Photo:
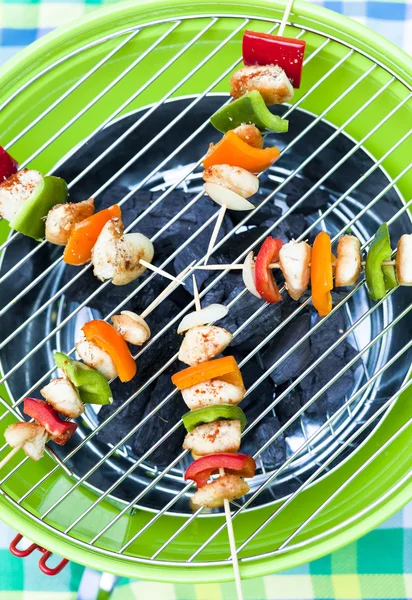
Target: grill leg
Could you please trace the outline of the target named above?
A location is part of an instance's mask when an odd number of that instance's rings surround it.
[[[109,600],[116,585],[118,580],[117,576],[107,573],[101,573],[90,568],[86,568],[82,577],[77,597],[77,600]]]

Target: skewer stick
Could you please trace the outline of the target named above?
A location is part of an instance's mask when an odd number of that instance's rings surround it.
[[[241,577],[240,573],[237,553],[232,520],[231,515],[230,505],[228,500],[224,498],[224,506],[227,528],[232,561],[235,577],[235,581],[237,596],[238,600],[243,600],[243,594],[241,582]],[[220,468],[219,472],[221,476],[225,474],[224,468]]]
[[[228,499],[224,499],[224,507],[227,526],[229,542],[234,573],[237,596],[237,600],[244,600],[243,594],[237,553],[232,520],[230,506]],[[201,311],[201,304],[196,281],[195,274],[193,274],[193,289],[196,311]],[[219,472],[221,476],[225,474],[224,468],[220,468]]]
[[[206,265],[212,252],[216,242],[220,229],[222,225],[225,214],[227,209],[227,205],[222,205],[215,223],[214,229],[212,233],[206,255],[204,260],[204,264]]]
[[[188,271],[192,268],[196,261],[192,261],[182,272],[177,275],[176,279],[169,284],[161,293],[158,297],[154,299],[150,305],[142,312],[140,316],[144,319],[168,296],[180,285],[183,284],[183,280]]]
[[[225,264],[205,265],[197,266],[196,269],[203,270],[228,270],[226,269],[235,270],[243,270],[243,264],[239,263],[233,263],[231,264]],[[396,260],[392,260],[390,261],[383,261],[380,266],[396,266]],[[272,263],[268,266],[272,269],[279,269],[281,268],[279,263]],[[366,264],[365,260],[360,263],[364,267]]]
[[[277,35],[282,37],[284,33],[289,17],[291,10],[292,9],[294,0],[288,0],[281,22]]]
[[[174,281],[180,283],[179,279],[166,271],[162,269],[143,259],[140,259],[140,264],[150,270],[172,281]]]
[[[24,444],[20,444],[12,449],[3,460],[0,461],[0,470],[15,456],[20,449],[22,449]]]

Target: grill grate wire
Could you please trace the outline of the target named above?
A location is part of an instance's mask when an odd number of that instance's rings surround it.
[[[378,381],[382,374],[410,349],[412,342],[407,344],[375,372],[367,377],[368,381],[355,392],[338,411],[329,417],[320,429],[309,436],[304,429],[304,443],[231,515],[234,518],[248,507],[271,482],[306,450],[322,431],[330,427],[333,434],[333,424],[342,412],[349,410],[352,403]],[[298,497],[305,488],[333,463],[352,442],[393,405],[400,393],[408,389],[412,382],[407,382],[366,421],[258,528],[236,549],[240,553],[276,516]],[[193,69],[107,149],[69,183],[70,189],[116,148],[187,81],[255,18],[243,17],[241,23],[203,61]],[[68,470],[66,463],[133,401],[176,360],[177,355],[172,356],[160,370],[132,395],[109,417],[87,436],[62,460],[53,454],[57,464],[17,500],[12,498],[2,488],[0,492],[14,504],[26,510],[22,503],[61,467]],[[214,252],[245,224],[319,153],[333,141],[352,121],[377,100],[382,93],[398,80],[394,75],[314,152],[216,245]],[[412,310],[412,304],[406,308],[367,344],[357,352],[353,359],[254,454],[256,459],[320,397],[352,365],[362,358],[362,355],[377,343]],[[261,235],[263,235],[235,260],[239,262],[351,156],[412,97],[410,93],[375,126],[331,169]],[[144,426],[177,392],[168,395],[128,433],[129,433],[59,497],[44,513],[34,518],[51,528],[51,525],[45,520],[78,486],[87,481],[101,465],[120,449],[137,430]],[[25,167],[105,95],[145,57],[179,27],[184,19],[171,21],[172,26],[95,98],[23,163]],[[205,97],[241,62],[239,58],[187,106],[176,119],[133,157],[92,195],[97,197],[142,156],[170,129],[177,123]],[[10,147],[139,34],[142,29],[139,26],[116,35],[128,35],[32,123],[21,131],[6,147]],[[209,17],[206,26],[197,34],[169,61],[81,143],[84,144],[115,119],[132,101],[154,82],[170,65],[192,47],[223,16]],[[177,423],[64,530],[65,536],[106,498],[140,465],[156,450],[182,423]],[[142,492],[120,510],[85,546],[94,547],[96,543],[124,514],[128,513],[169,472],[177,465],[186,454],[185,450],[157,475]],[[302,240],[382,164],[389,155],[399,148],[412,132],[407,132],[345,192],[301,236]],[[312,123],[284,148],[282,155],[288,151],[380,65],[374,63],[341,94]],[[32,349],[0,379],[0,384],[7,382],[41,347],[56,335],[90,300],[90,296]],[[73,279],[59,290],[0,344],[0,351],[68,290],[90,267],[83,268]],[[386,300],[398,290],[393,290],[383,299],[366,312],[345,331],[333,345],[296,380],[302,380],[346,338],[351,335],[357,326],[388,301]],[[207,120],[187,140],[181,144],[118,203],[124,204],[209,124]],[[298,545],[289,545],[312,520],[336,497],[344,487],[338,487],[273,553],[289,551]],[[188,484],[119,549],[119,557],[190,489]],[[359,220],[373,206],[408,173],[410,166],[405,168],[353,218],[344,226],[335,239]],[[353,47],[330,69],[295,104],[290,107],[283,117],[290,115],[312,93],[357,52]],[[201,162],[199,159],[184,175],[166,189],[157,200],[131,223],[127,230],[133,229],[153,208],[158,205],[175,189],[190,177]],[[283,321],[239,364],[243,366],[303,310],[310,301],[310,298],[301,304]],[[0,311],[0,318],[62,262],[61,256],[35,279],[15,299]],[[41,383],[47,379],[56,369],[50,369],[25,394],[10,406],[4,399],[0,399],[7,412],[0,416],[0,420],[11,414],[20,419],[15,409]],[[168,328],[173,327],[194,304],[193,300],[134,356],[137,360]],[[202,512],[200,508],[171,537],[159,547],[150,560],[155,560]],[[331,315],[318,322],[304,337],[308,338],[365,285],[363,280],[334,308]],[[160,266],[164,269],[179,253],[217,218],[218,211]],[[287,359],[303,340],[295,344],[279,359],[247,391],[249,395],[282,362]],[[0,279],[0,284],[31,260],[46,242],[39,244]],[[172,218],[152,239],[154,242],[204,195],[201,193]],[[202,564],[194,560],[227,526],[222,525],[187,559],[187,564]],[[105,318],[107,321],[157,276],[153,274],[142,283]],[[296,381],[279,396],[247,428],[242,435],[245,436],[296,384]],[[238,335],[260,314],[269,306],[263,303],[233,334]],[[327,37],[306,59],[306,64],[315,58],[330,43],[335,43],[334,37]],[[370,462],[406,429],[410,421],[395,433],[388,442],[371,456]],[[223,271],[199,294],[203,298],[229,271]],[[24,458],[0,481],[1,486],[15,474],[29,459]],[[407,203],[388,221],[392,223],[412,205]],[[0,248],[3,251],[19,236],[14,232]],[[199,260],[184,276],[185,281],[203,261]],[[102,43],[114,36],[107,36],[100,41],[89,44],[85,48]],[[102,284],[91,296],[101,293],[109,283]],[[304,36],[310,29],[299,28],[297,37]],[[9,99],[9,102],[34,81],[26,84]],[[247,292],[245,290],[232,300],[231,307]],[[366,463],[351,475],[354,478],[370,463]],[[242,556],[241,561],[255,560],[255,556]],[[77,146],[66,156],[67,161],[80,146]],[[279,24],[276,21],[269,31],[275,31]]]

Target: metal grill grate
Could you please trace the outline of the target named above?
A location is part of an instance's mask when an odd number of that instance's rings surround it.
[[[283,464],[268,472],[262,461],[250,495],[240,505],[234,503],[233,519],[255,506],[266,506],[261,524],[253,531],[246,532],[237,547],[242,563],[304,547],[317,537],[301,535],[326,507],[396,439],[405,432],[411,421],[398,430],[342,483],[288,533],[272,552],[249,551],[251,541],[265,535],[268,525],[303,496],[305,491],[358,447],[411,382],[406,380],[412,340],[393,347],[388,342],[404,325],[410,328],[411,293],[396,288],[374,306],[365,305],[363,280],[336,305],[330,315],[314,325],[307,334],[280,357],[247,389],[248,396],[305,341],[327,324],[338,311],[347,311],[349,325],[338,340],[272,401],[244,430],[244,438],[309,374],[347,338],[358,343],[358,352],[347,364],[254,453],[256,459],[298,422],[301,432]],[[65,455],[52,453],[54,464],[19,496],[10,491],[14,481],[21,480],[28,458],[21,459],[0,479],[1,493],[9,502],[45,528],[74,541],[78,545],[127,560],[171,565],[175,561],[162,558],[167,549],[175,547],[184,531],[193,531],[204,512],[200,509],[191,514],[179,509],[189,496],[190,485],[183,484],[184,450],[165,468],[155,468],[149,458],[181,425],[181,420],[137,459],[129,455],[128,440],[166,406],[176,392],[159,399],[158,405],[130,428],[130,433],[102,454],[95,444],[96,436],[130,405],[177,359],[176,353],[168,361],[99,425],[90,413],[75,446]],[[370,240],[370,222],[379,223],[381,202],[389,193],[394,206],[385,218],[390,225],[410,223],[410,201],[405,203],[397,187],[411,171],[408,164],[390,179],[383,167],[411,136],[408,130],[375,161],[367,150],[369,141],[411,101],[411,88],[382,65],[347,44],[314,29],[289,26],[293,36],[311,39],[310,50],[304,65],[314,64],[331,48],[338,49],[337,58],[282,116],[302,114],[307,120],[303,129],[282,148],[282,157],[317,131],[318,124],[327,123],[328,134],[314,151],[291,170],[283,169],[282,158],[269,175],[272,190],[217,245],[215,251],[248,225],[292,181],[297,181],[308,164],[343,134],[351,143],[334,165],[272,223],[237,259],[236,263],[297,210],[360,150],[370,157],[370,167],[328,205],[300,236],[303,240],[318,226],[324,227],[328,218],[334,219],[334,241],[351,226],[360,234],[364,249]],[[82,149],[115,124],[126,122],[125,130],[68,183],[71,190],[93,180],[93,170],[111,154],[119,152],[129,137],[172,103],[182,101],[181,109],[158,133],[91,194],[98,199],[138,160],[156,152],[168,133],[211,100],[218,105],[229,100],[216,89],[241,61],[239,57],[228,65],[200,94],[183,94],[184,86],[210,61],[223,55],[232,42],[237,41],[246,27],[258,23],[272,33],[279,26],[275,20],[241,16],[229,18],[234,28],[221,40],[212,34],[229,15],[197,17],[202,27],[142,85],[122,102],[63,157],[49,173],[64,170]],[[8,423],[11,417],[21,419],[19,405],[54,373],[54,368],[46,368],[44,373],[30,367],[40,354],[49,354],[67,340],[64,331],[84,315],[91,300],[104,293],[109,283],[100,284],[91,295],[66,314],[62,307],[72,285],[84,277],[90,266],[81,269],[61,287],[62,257],[57,254],[38,275],[32,265],[40,259],[47,242],[35,246],[14,261],[13,249],[21,243],[19,234],[12,233],[3,245],[1,287],[4,291],[26,269],[32,269],[34,277],[6,301],[0,311],[2,322],[31,294],[43,290],[33,311],[1,339],[2,383],[6,385],[13,404],[0,397],[4,411],[0,418]],[[25,160],[22,166],[30,165],[76,124],[151,54],[174,38],[191,17],[134,27],[90,43],[46,68],[9,97],[1,109],[13,104],[47,72],[65,65],[73,57],[116,42],[110,50],[9,142],[6,148],[13,148],[84,85],[94,74],[115,62],[117,56],[149,29],[163,25],[165,30],[74,115],[69,118]],[[125,230],[133,230],[177,188],[196,193],[151,239],[161,245],[163,235],[203,198],[199,186],[200,152],[197,161],[181,166],[169,181],[161,178],[174,158],[206,136],[207,118],[138,182],[117,202],[124,206],[138,191],[158,186],[162,193]],[[160,78],[209,34],[215,40],[214,49],[192,68],[156,102],[137,112],[132,103],[158,82]],[[307,429],[306,412],[346,371],[356,364],[362,366],[356,385],[340,408],[314,429]],[[187,565],[224,564],[229,560],[227,547],[218,537],[226,526],[207,514],[209,533],[199,537],[196,550],[178,561]],[[346,67],[357,73],[359,59],[363,70],[317,115],[305,110],[305,102],[325,88]],[[98,490],[77,514],[62,518],[65,502],[80,487],[96,490],[92,475],[110,461],[112,478],[105,490]],[[351,99],[375,71],[383,73],[380,87],[372,89],[368,99],[337,127],[329,125],[330,116],[344,99]],[[368,109],[380,103],[391,88],[402,89],[402,98],[356,141],[348,133],[358,117],[368,119]],[[160,539],[154,554],[139,553],[137,542],[166,516],[175,513],[180,517],[170,535]],[[147,510],[145,523],[126,531],[123,543],[115,550],[108,541],[111,530],[138,507]],[[282,320],[239,364],[244,366],[301,313],[311,300],[307,299]],[[66,486],[53,491],[50,502],[33,507],[32,502],[63,468],[70,479]],[[379,172],[386,179],[379,192],[360,205],[353,194]],[[132,499],[126,500],[116,491],[142,468],[147,475],[142,488]],[[134,357],[138,360],[195,305],[191,300]],[[158,276],[149,275],[103,317],[107,320],[146,289]],[[100,524],[91,539],[85,539],[81,525],[86,519],[95,519],[99,524],[100,508],[108,500],[111,506],[110,518]],[[159,266],[165,268],[217,218],[218,210]],[[391,394],[380,401],[376,394],[386,373],[397,382]],[[80,473],[72,466],[88,447],[95,460]],[[269,305],[263,304],[232,333],[238,337]],[[164,492],[155,508],[145,503],[147,493],[161,488]],[[201,554],[215,543],[220,561],[202,560]],[[12,365],[5,356],[24,340],[24,350]],[[223,270],[200,294],[204,298],[228,273]],[[24,393],[15,394],[17,376],[24,381]],[[371,329],[364,344],[358,334],[365,325]],[[38,342],[32,332],[34,326],[46,332]],[[200,260],[184,274],[183,281],[189,280]],[[231,308],[244,297],[244,290],[229,303]],[[129,127],[125,114],[134,116]],[[62,349],[73,355],[75,347]],[[47,332],[39,323],[50,323]],[[343,520],[334,530],[346,526]],[[278,480],[286,487],[275,487]]]

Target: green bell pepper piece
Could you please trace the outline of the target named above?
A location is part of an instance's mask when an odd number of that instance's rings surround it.
[[[112,393],[108,382],[104,376],[96,370],[76,360],[70,359],[67,355],[55,351],[54,358],[56,366],[62,370],[64,374],[78,390],[81,400],[85,403],[105,405],[113,403]]]
[[[279,133],[288,132],[289,121],[272,114],[267,107],[259,91],[254,90],[247,93],[243,96],[220,108],[209,120],[217,130],[224,133],[235,128],[244,123],[252,123],[260,130],[268,129]]]
[[[392,252],[388,227],[384,222],[379,228],[376,233],[367,255],[365,269],[366,281],[369,293],[372,299],[376,301],[382,299],[385,295],[387,291],[393,288],[397,285],[395,270],[393,266],[382,266],[382,262],[391,259]]]
[[[228,420],[240,420],[241,424],[241,430],[243,431],[247,423],[246,417],[243,411],[238,406],[221,404],[207,407],[191,411],[183,415],[182,420],[187,431],[190,432],[201,424],[210,423],[217,420],[227,419]]]
[[[66,203],[68,195],[68,190],[66,182],[60,178],[52,176],[44,176],[43,179],[24,203],[14,218],[10,223],[11,228],[36,240],[40,240],[44,238],[45,232],[45,224],[44,219],[52,207],[57,204]]]

